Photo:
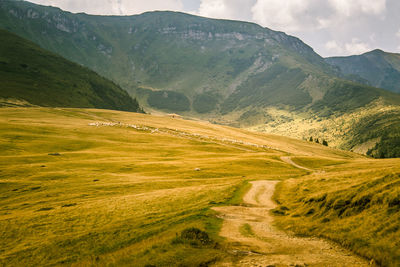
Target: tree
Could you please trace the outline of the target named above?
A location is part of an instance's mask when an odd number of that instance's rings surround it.
[[[311,142],[313,142],[313,137],[310,137],[309,140]]]
[[[322,143],[324,146],[328,146],[328,142],[325,140],[323,140]]]
[[[318,143],[319,143],[319,139],[317,138],[315,142]]]

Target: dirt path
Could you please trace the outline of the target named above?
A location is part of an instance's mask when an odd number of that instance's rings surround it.
[[[294,166],[295,167],[309,171],[315,171],[313,170],[308,168],[297,164],[294,162],[293,161],[291,158],[291,157],[286,156],[282,156],[281,159],[283,161]]]
[[[215,264],[214,266],[277,266],[369,266],[365,260],[353,255],[352,253],[332,243],[316,238],[304,238],[294,237],[276,229],[273,225],[273,217],[268,213],[277,205],[271,200],[277,181],[254,181],[250,190],[244,197],[245,206],[216,207],[214,210],[218,211],[224,220],[220,235],[226,238],[230,245],[231,258]]]

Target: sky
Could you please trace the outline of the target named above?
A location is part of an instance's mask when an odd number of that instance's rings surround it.
[[[240,20],[254,22],[270,29],[284,32],[300,38],[322,56],[343,56],[359,54],[378,48],[388,52],[400,53],[400,0],[394,0],[94,0],[29,0],[33,3],[56,6],[75,13],[82,12],[100,15],[128,15],[139,14],[147,11],[162,10],[179,11],[212,18]]]

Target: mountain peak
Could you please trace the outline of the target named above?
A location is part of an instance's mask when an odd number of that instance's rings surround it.
[[[380,49],[375,49],[373,50],[365,53],[362,55],[373,54],[377,54],[382,55],[380,54],[385,54],[386,52]]]
[[[325,61],[334,66],[339,68],[343,75],[348,79],[377,87],[386,89],[395,92],[400,93],[400,55],[398,54],[386,52],[380,49],[376,49],[363,54],[345,57],[337,57],[327,58]]]

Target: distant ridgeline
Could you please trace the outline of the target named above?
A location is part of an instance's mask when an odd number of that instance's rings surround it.
[[[65,12],[57,8],[47,7],[19,1],[1,1],[0,6],[0,26],[33,41],[42,47],[89,68],[118,83],[130,94],[138,99],[149,110],[154,109],[208,120],[212,122],[306,139],[311,136],[326,141],[332,146],[378,156],[400,156],[387,145],[397,141],[400,135],[398,131],[400,120],[391,118],[399,113],[400,95],[370,86],[344,79],[345,75],[316,53],[299,39],[252,23],[211,19],[173,12],[151,12],[133,16],[95,16]],[[389,152],[381,152],[383,147],[388,147]],[[377,118],[388,118],[382,123]]]
[[[98,108],[140,112],[142,111],[136,100],[131,98],[126,92],[112,82],[100,76],[88,69],[45,50],[33,43],[4,30],[0,30],[0,79],[1,83],[0,92],[0,105],[5,106],[26,106],[35,105],[39,106],[62,107]]]
[[[338,68],[345,78],[355,81],[381,88],[383,88],[395,92],[400,93],[400,54],[388,53],[381,50],[373,50],[373,51],[360,55],[344,57],[334,57],[326,58],[326,62]]]

